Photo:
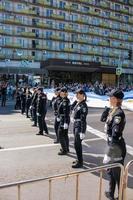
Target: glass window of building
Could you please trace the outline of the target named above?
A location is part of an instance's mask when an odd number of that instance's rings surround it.
[[[61,42],[59,42],[59,48],[60,50],[64,50],[65,46],[65,43]]]
[[[71,7],[77,10],[78,10],[78,4],[72,3]]]
[[[88,6],[83,6],[82,9],[82,11],[88,13],[90,9]]]
[[[59,25],[59,29],[64,30],[65,26],[65,24],[60,22]]]
[[[49,9],[47,9],[46,12],[46,16],[49,17],[53,14],[53,10]]]
[[[115,9],[116,11],[120,11],[120,5],[119,4],[115,4]]]
[[[66,3],[64,1],[60,1],[59,3],[59,7],[63,9],[65,8]]]
[[[129,22],[129,16],[123,16],[125,22]]]

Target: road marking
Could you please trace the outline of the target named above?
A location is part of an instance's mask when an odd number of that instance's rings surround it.
[[[92,126],[87,125],[87,131],[88,131],[101,138],[105,140],[107,140],[106,134],[105,133],[91,127]],[[131,155],[133,156],[133,147],[128,145],[126,145],[127,148],[127,152]]]
[[[43,145],[34,145],[21,147],[17,147],[11,148],[1,149],[0,152],[10,151],[23,150],[31,149],[36,148],[49,147],[53,146],[57,146],[60,144],[45,144]]]
[[[85,142],[90,141],[88,142],[92,141],[95,141],[102,140],[102,138],[97,137],[99,138],[96,138],[86,139],[82,141]]]
[[[0,152],[10,151],[23,150],[31,149],[38,148],[51,147],[55,146],[59,146],[61,144],[57,144],[51,143],[53,144],[49,143],[51,144],[36,145],[27,146],[19,147],[15,147],[11,148],[1,149]],[[84,142],[89,141],[99,140],[102,138],[94,138],[90,139],[84,140]]]

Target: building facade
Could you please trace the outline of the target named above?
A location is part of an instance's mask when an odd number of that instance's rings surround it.
[[[88,80],[92,81],[99,80],[108,83],[115,83],[116,79],[116,68],[122,68],[122,73],[121,77],[124,77],[124,81],[133,82],[133,10],[133,0],[52,0],[0,0],[0,69],[2,73],[33,73],[37,74],[42,73],[54,79],[59,79],[64,77],[65,80]]]

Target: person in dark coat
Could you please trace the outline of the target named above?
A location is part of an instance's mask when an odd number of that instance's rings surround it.
[[[70,101],[67,96],[68,96],[67,88],[63,88],[65,87],[61,88],[60,95],[62,99],[62,100],[59,106],[58,113],[59,123],[60,121],[59,126],[59,141],[61,145],[61,148],[59,153],[57,154],[60,155],[66,155],[69,151],[69,142],[68,131],[70,120]]]
[[[23,88],[23,91],[21,95],[21,114],[24,114],[26,109],[26,88]]]
[[[87,122],[86,124],[86,119],[88,112],[88,108],[86,102],[86,95],[84,91],[85,90],[80,89],[76,91],[76,95],[77,101],[74,102],[72,107],[73,111],[72,116],[73,114],[74,123],[73,127],[74,137],[74,145],[76,152],[77,156],[77,160],[73,162],[72,168],[78,168],[83,167],[83,163],[82,146],[82,141],[85,137],[86,128]]]
[[[43,135],[43,131],[45,131],[45,134],[48,135],[48,130],[47,125],[45,119],[45,118],[47,111],[47,98],[46,94],[43,93],[43,88],[38,88],[38,92],[37,107],[37,113],[38,123],[39,129],[39,133],[35,134],[38,135]]]
[[[30,98],[32,98],[31,103],[31,107],[30,108],[32,111],[32,117],[34,124],[32,126],[36,127],[37,125],[37,101],[38,95],[37,88],[34,88],[32,97]]]
[[[3,107],[7,106],[6,105],[7,91],[7,84],[3,84],[1,88],[1,106]]]
[[[60,119],[58,117],[58,111],[60,104],[62,100],[61,96],[60,95],[60,88],[56,88],[55,91],[56,98],[55,96],[52,100],[52,106],[54,113],[55,116],[54,127],[56,135],[56,141],[55,139],[54,143],[59,143],[59,129]]]
[[[126,154],[126,146],[125,141],[123,137],[123,132],[125,127],[126,121],[125,113],[124,112],[121,107],[123,98],[124,98],[124,94],[121,90],[117,89],[113,89],[110,93],[106,94],[110,97],[110,108],[105,108],[104,112],[102,113],[101,120],[103,122],[105,122],[105,131],[107,135],[107,140],[108,150],[104,158],[103,163],[107,164],[110,163],[119,163],[123,165],[124,165],[124,162]],[[117,167],[116,168],[108,169],[109,181],[109,190],[105,192],[105,196],[109,199],[111,200],[115,200],[114,196],[116,185],[118,186],[118,190],[119,190],[120,178],[121,169]]]

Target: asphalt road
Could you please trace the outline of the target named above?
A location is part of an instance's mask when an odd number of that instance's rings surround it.
[[[13,108],[13,102],[9,103],[5,108],[0,108],[0,145],[5,148],[0,151],[0,185],[13,182],[45,177],[74,172],[76,171],[71,168],[72,162],[76,157],[74,147],[73,149],[73,145],[72,122],[69,129],[70,145],[70,154],[67,156],[59,156],[57,155],[60,148],[60,144],[54,144],[53,142],[55,135],[53,127],[54,117],[51,108],[48,109],[47,118],[46,118],[50,134],[49,137],[43,136],[35,136],[39,129],[36,127],[31,127],[32,123],[30,119],[26,119],[25,115],[21,115],[19,111],[15,111]],[[89,113],[87,119],[87,124],[88,122],[86,137],[83,143],[84,165],[84,169],[75,170],[78,171],[91,168],[98,166],[103,165],[102,162],[106,146],[106,136],[104,133],[104,123],[101,123],[99,119],[103,109],[89,108]],[[124,133],[124,137],[126,141],[128,154],[126,158],[125,165],[129,161],[133,159],[133,137],[132,133],[133,127],[133,112],[125,111],[127,120],[126,127]],[[89,192],[90,200],[96,200],[97,189],[98,187],[96,185],[99,179],[97,174],[89,175],[89,180],[90,180],[88,188],[84,188],[80,195],[83,196],[79,199],[87,199],[87,193],[89,187]],[[37,193],[41,195],[37,197],[35,195],[30,197],[28,191],[24,190],[22,199],[31,200],[42,200],[43,195],[41,188],[45,186],[43,185],[36,186],[32,184],[32,190],[30,187],[29,190],[35,191],[36,187],[38,192]],[[16,189],[14,189],[15,192],[11,191],[9,196],[9,191],[4,190],[0,191],[0,200],[15,200],[16,198]],[[133,200],[133,168],[132,166],[129,172],[128,191],[129,200]],[[55,187],[56,194],[53,199],[60,200],[58,199],[65,200],[65,192],[63,192],[64,196],[60,197],[59,198],[56,186]],[[104,179],[104,188],[107,188],[107,178],[105,172]],[[67,191],[67,196],[71,195],[70,199],[69,196],[67,199],[73,200],[75,197]],[[49,186],[47,184],[44,192],[44,189],[43,192],[47,196],[48,196],[46,188]],[[73,180],[68,184],[68,188],[72,188],[71,184],[72,184]],[[87,182],[85,178],[80,182]],[[106,199],[103,195],[102,200]],[[28,195],[27,199],[24,197]],[[47,197],[43,199],[48,199]]]

